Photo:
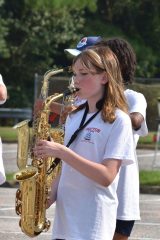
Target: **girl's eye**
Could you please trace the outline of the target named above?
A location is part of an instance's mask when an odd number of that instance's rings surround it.
[[[86,72],[82,72],[78,75],[82,75],[83,76],[89,74]],[[73,78],[77,76],[77,74],[75,73],[73,73]]]
[[[81,73],[83,75],[87,75],[89,73],[83,73],[85,72]]]

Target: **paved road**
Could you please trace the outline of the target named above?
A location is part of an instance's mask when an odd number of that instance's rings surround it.
[[[137,221],[134,227],[130,240],[160,240],[160,195],[142,194],[140,196],[141,221]],[[26,240],[31,238],[26,236],[22,233],[20,228],[18,225],[19,220],[19,216],[16,215],[15,210],[15,196],[16,188],[5,188],[1,187],[0,190],[0,239],[10,240],[15,239],[13,240],[18,240],[22,239]],[[5,168],[7,173],[14,172],[18,170],[16,163],[16,159],[17,145],[15,144],[3,144],[3,155]],[[154,157],[154,150],[137,150],[139,165],[140,169],[152,169],[152,164]],[[51,228],[49,231],[40,235],[33,239],[40,240],[44,239],[47,240],[51,240]],[[47,217],[52,221],[54,214],[54,210],[55,206],[53,205],[47,212]],[[158,152],[156,164],[159,165],[160,163],[160,152]]]
[[[140,197],[141,217],[141,221],[137,222],[134,227],[130,240],[160,240],[160,196],[158,195],[141,194]],[[19,217],[15,213],[15,196],[16,188],[0,188],[0,239],[9,240],[29,240],[30,238],[23,234],[19,226]],[[51,229],[47,232],[42,234],[33,239],[40,240],[51,240]],[[54,211],[55,205],[48,209],[47,214],[47,218],[52,221],[54,215]]]

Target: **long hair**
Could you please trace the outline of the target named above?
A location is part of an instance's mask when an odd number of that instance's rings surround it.
[[[129,42],[121,38],[114,37],[114,38],[103,40],[97,43],[93,46],[91,47],[109,47],[113,52],[115,54],[119,61],[120,66],[124,84],[132,83],[134,81],[134,77],[136,68],[136,55],[134,50]]]
[[[94,68],[96,73],[99,74],[103,72],[106,72],[106,76],[108,80],[108,81],[104,86],[104,95],[103,97],[104,101],[101,114],[102,114],[102,118],[105,122],[107,121],[111,123],[116,119],[115,111],[117,107],[128,114],[128,110],[126,100],[124,94],[123,80],[122,79],[121,72],[118,60],[114,53],[111,51],[109,47],[95,47],[92,49],[87,49],[81,52],[73,61],[73,65],[75,64],[77,60],[80,60],[81,64],[89,71]],[[78,110],[85,106],[83,105],[82,105]]]

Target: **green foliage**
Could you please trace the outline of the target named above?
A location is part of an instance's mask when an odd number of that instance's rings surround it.
[[[79,39],[84,36],[90,35],[100,35],[105,38],[113,37],[115,36],[124,38],[130,42],[135,50],[137,57],[137,66],[136,77],[156,77],[160,76],[160,61],[159,57],[160,47],[160,14],[160,2],[157,0],[152,1],[146,0],[142,1],[138,0],[103,0],[99,1],[95,0],[45,0],[23,0],[19,1],[15,0],[0,0],[0,71],[3,76],[8,88],[9,98],[4,107],[29,107],[33,105],[34,85],[34,77],[35,73],[43,75],[46,71],[54,66],[62,67],[70,64],[70,60],[63,50],[68,47],[74,47]]]
[[[37,9],[31,8],[31,5],[25,3],[25,1],[18,2],[13,0],[11,1],[6,0],[4,6],[0,9],[1,11],[2,19],[6,22],[8,30],[6,33],[5,41],[7,46],[8,58],[1,60],[1,73],[5,72],[7,81],[9,95],[10,97],[5,106],[17,107],[17,100],[19,107],[29,107],[33,102],[34,76],[35,72],[42,74],[52,66],[58,64],[65,65],[65,58],[62,60],[63,50],[66,44],[78,38],[77,31],[82,28],[84,20],[82,19],[83,12],[75,10],[68,10],[67,7],[60,9]],[[16,97],[14,102],[11,97]],[[18,102],[18,98],[22,100]],[[29,89],[31,91],[25,91]],[[60,49],[61,55],[59,52]]]
[[[159,68],[160,62],[158,53],[160,52],[160,14],[159,16],[160,8],[160,3],[158,0],[152,1],[146,0],[142,1],[138,0],[113,0],[115,1],[107,0],[98,1],[98,13],[99,19],[107,25],[104,28],[104,32],[108,34],[105,29],[109,23],[114,28],[116,27],[120,30],[115,34],[119,37],[119,31],[123,33],[120,36],[124,35],[123,36],[131,42],[136,51],[138,64],[137,73],[137,77],[148,77],[159,76],[160,74]],[[96,25],[96,19],[93,25]]]
[[[82,1],[76,0],[57,0],[33,0],[26,0],[26,4],[27,4],[35,8],[36,9],[60,9],[64,8],[65,10],[69,9],[72,10],[77,9],[81,10],[82,9],[87,8],[91,11],[94,12],[96,9],[96,4],[97,0],[80,0]]]
[[[9,51],[7,47],[7,45],[5,39],[4,39],[7,34],[8,30],[7,26],[6,25],[4,20],[2,19],[0,19],[0,57],[4,58],[8,58],[9,56]]]

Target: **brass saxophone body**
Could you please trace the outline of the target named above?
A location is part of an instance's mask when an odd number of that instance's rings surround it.
[[[18,130],[18,144],[17,159],[17,163],[19,170],[15,175],[16,179],[19,183],[19,188],[16,193],[16,213],[20,216],[20,220],[19,224],[23,232],[30,237],[34,237],[38,235],[43,231],[47,231],[50,226],[50,221],[46,217],[46,205],[52,181],[56,177],[59,172],[61,167],[60,164],[54,168],[51,174],[47,174],[47,171],[53,163],[54,159],[50,157],[44,158],[37,158],[34,154],[32,150],[37,140],[50,140],[51,127],[49,123],[49,109],[52,102],[71,94],[77,90],[75,89],[68,89],[67,92],[59,94],[55,94],[46,98],[44,102],[44,106],[42,110],[37,114],[34,120],[32,130],[29,126],[29,121],[27,120],[23,121],[15,126]],[[62,144],[63,142],[63,133],[62,129],[57,129],[52,130],[52,136],[53,140]],[[41,93],[44,98],[47,94],[47,87],[48,75],[49,73],[49,77],[58,73],[53,71],[51,74],[50,72],[45,75]],[[32,163],[28,164],[29,157],[31,162]]]

